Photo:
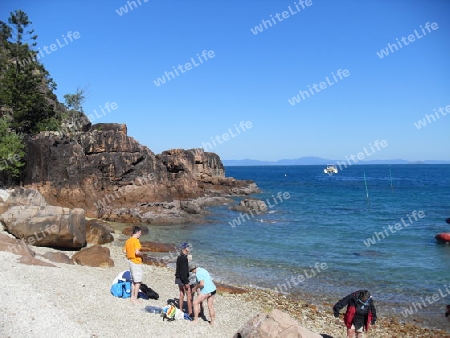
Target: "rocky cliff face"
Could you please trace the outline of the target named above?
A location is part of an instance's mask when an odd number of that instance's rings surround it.
[[[49,204],[73,208],[77,207],[85,209],[87,216],[127,222],[143,222],[190,221],[193,214],[197,214],[199,209],[192,206],[192,200],[201,197],[212,197],[238,195],[253,193],[259,191],[252,181],[240,181],[225,177],[224,167],[217,154],[205,152],[201,149],[172,149],[156,155],[149,149],[127,135],[125,125],[117,124],[95,124],[84,132],[63,133],[47,132],[31,137],[27,140],[26,163],[22,179],[25,186],[34,187],[40,191]],[[189,200],[191,205],[186,207]],[[168,216],[161,218],[161,214]]]

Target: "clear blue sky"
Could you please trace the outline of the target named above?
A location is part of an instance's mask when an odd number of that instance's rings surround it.
[[[62,102],[63,95],[89,85],[89,96],[84,105],[85,114],[101,114],[93,123],[125,123],[128,127],[128,134],[157,153],[174,148],[196,148],[205,146],[225,160],[244,159],[273,160],[314,156],[330,159],[341,159],[366,149],[377,140],[386,140],[387,146],[374,152],[364,159],[450,160],[450,106],[447,114],[445,107],[450,105],[450,1],[380,0],[312,0],[310,6],[301,6],[298,0],[251,0],[211,1],[134,0],[136,7],[126,0],[93,1],[1,0],[1,20],[6,21],[10,11],[21,9],[27,13],[38,36],[38,47],[50,51],[41,60],[58,85],[57,94]],[[293,105],[287,101],[314,85],[320,90]],[[418,128],[414,124],[435,112],[440,107],[444,108],[444,114],[438,112],[440,118]],[[403,46],[381,58],[377,55],[389,44]],[[102,115],[98,106],[104,107],[107,102],[115,102],[118,108]],[[170,70],[175,77],[158,86],[154,83]],[[80,37],[66,44],[63,39],[69,31],[78,32]],[[213,56],[200,64],[196,55],[213,50]],[[255,34],[250,30],[272,18],[277,24],[261,26],[261,32]],[[192,68],[176,75],[173,68],[189,62]],[[333,74],[348,69],[347,77],[333,81]],[[241,121],[247,122],[238,135],[235,128]],[[62,46],[51,52],[49,47],[58,40]],[[426,22],[438,24],[430,32],[425,28]],[[119,15],[116,10],[126,6],[129,12]],[[409,37],[416,30],[419,37]],[[327,85],[326,77],[335,84]],[[401,42],[403,36],[408,45]]]

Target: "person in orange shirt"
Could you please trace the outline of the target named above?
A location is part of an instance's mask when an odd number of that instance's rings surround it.
[[[126,252],[126,256],[129,261],[130,270],[132,279],[131,296],[131,301],[136,304],[137,302],[139,289],[142,282],[143,273],[142,264],[142,257],[143,255],[140,250],[141,246],[139,239],[142,232],[140,226],[134,226],[133,228],[132,235],[125,243],[124,251]]]

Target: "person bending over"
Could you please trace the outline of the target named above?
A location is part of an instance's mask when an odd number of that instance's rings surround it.
[[[193,323],[197,323],[200,310],[200,306],[204,300],[208,300],[207,301],[208,308],[211,319],[210,324],[214,326],[215,320],[215,313],[214,304],[216,291],[216,287],[208,271],[200,267],[195,263],[191,263],[189,266],[189,270],[195,273],[198,281],[198,285],[194,286],[194,290],[200,289],[200,294],[195,298],[194,303],[194,318]]]
[[[377,318],[374,302],[368,290],[360,290],[348,295],[337,302],[333,307],[334,315],[337,319],[339,316],[339,311],[346,306],[347,306],[346,312],[344,316],[344,323],[347,328],[347,338],[360,338],[364,337],[364,331],[368,331],[370,325],[374,325]]]

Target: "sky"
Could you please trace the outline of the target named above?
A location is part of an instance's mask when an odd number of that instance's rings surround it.
[[[89,95],[82,107],[93,123],[126,123],[129,135],[157,154],[175,148],[199,148],[216,153],[224,160],[256,159],[272,161],[312,156],[336,160],[360,154],[360,160],[450,160],[450,1],[444,0],[339,0],[230,0],[226,1],[124,0],[93,1],[81,0],[0,0],[0,20],[7,21],[10,12],[20,8],[27,13],[37,34],[41,61],[57,84],[56,94],[62,103],[64,94],[75,92],[78,87],[86,89]]]

